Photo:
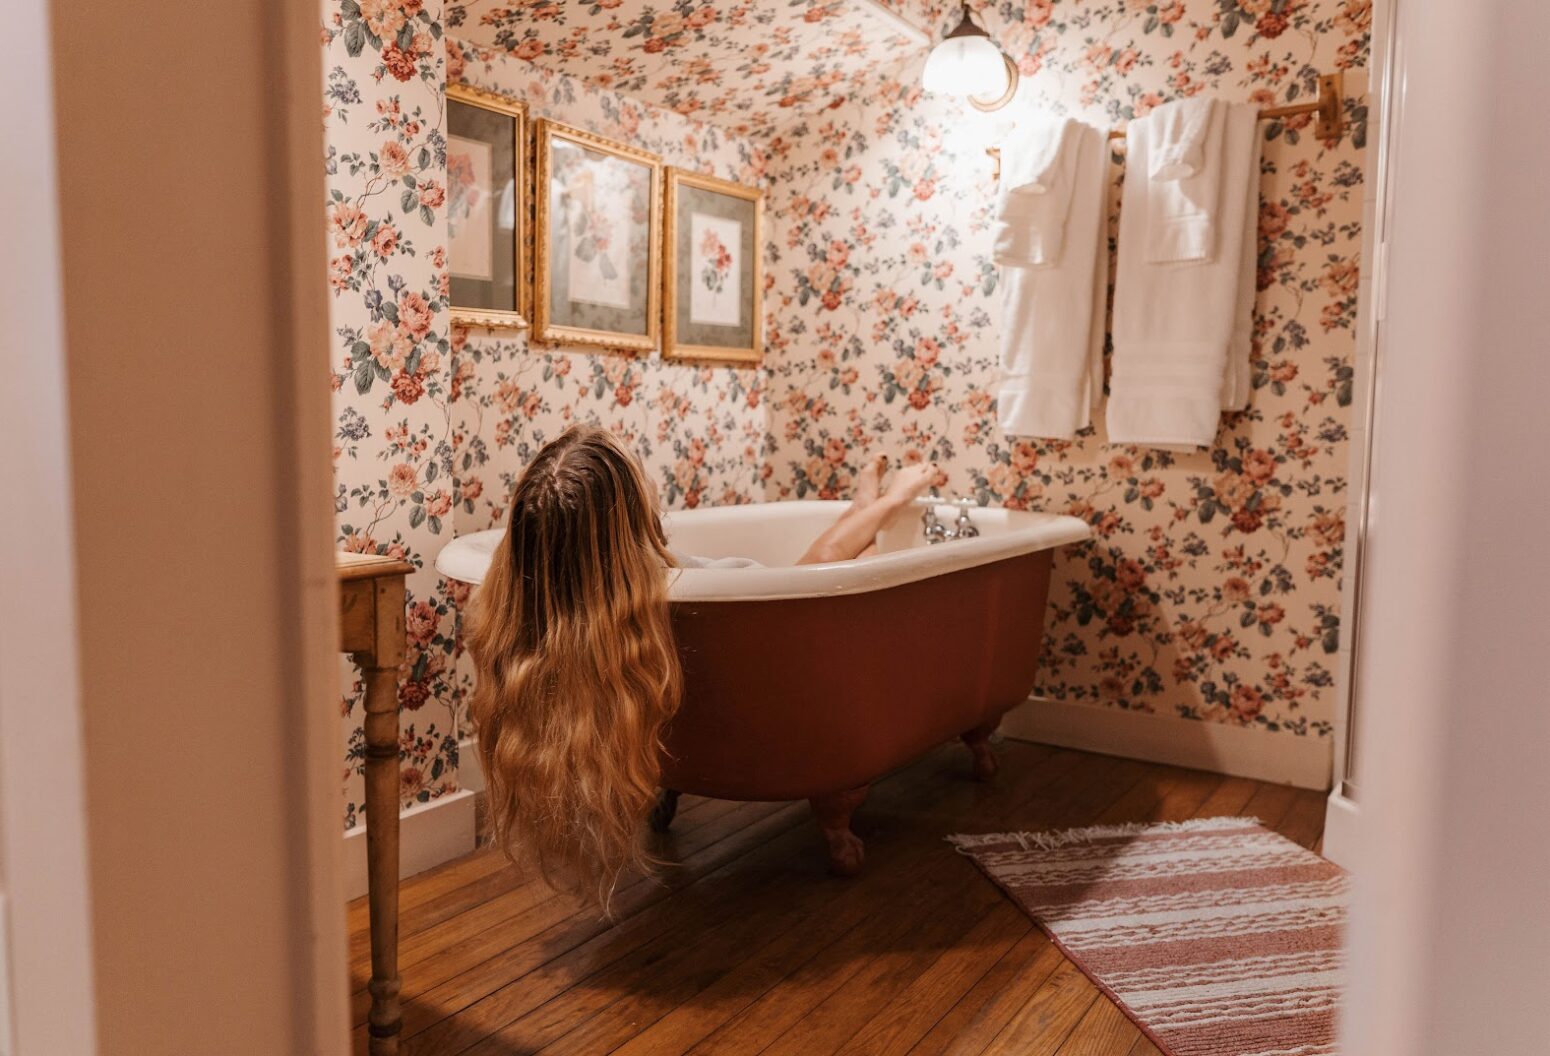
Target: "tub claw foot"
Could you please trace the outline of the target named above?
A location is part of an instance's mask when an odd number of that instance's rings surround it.
[[[680,792],[670,789],[664,789],[657,803],[652,809],[649,816],[649,823],[653,833],[664,834],[668,832],[676,814]]]
[[[961,739],[973,755],[973,770],[975,778],[980,781],[991,781],[998,772],[998,760],[989,742],[989,738],[995,727],[987,728],[981,727],[961,735]]]
[[[855,876],[862,868],[865,860],[864,843],[851,830],[851,816],[864,800],[868,790],[867,785],[862,787],[811,799],[810,806],[827,843],[830,871],[843,877]]]

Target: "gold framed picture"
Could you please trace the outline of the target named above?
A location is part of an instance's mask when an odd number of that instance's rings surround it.
[[[649,353],[658,344],[660,307],[661,162],[658,156],[544,118],[536,121],[536,186],[534,337],[542,341]]]
[[[667,170],[664,260],[664,355],[670,358],[757,363],[763,354],[762,274],[762,190],[672,167]]]
[[[527,149],[525,105],[517,100],[469,86],[454,84],[447,87],[447,149],[448,268],[450,281],[450,313],[453,323],[469,327],[497,329],[526,329],[528,286],[525,266],[528,206],[526,191]]]

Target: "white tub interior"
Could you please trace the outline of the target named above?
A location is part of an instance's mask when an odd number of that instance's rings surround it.
[[[919,515],[905,514],[879,539],[879,554],[851,561],[798,566],[794,563],[823,529],[833,522],[849,504],[843,501],[796,501],[674,511],[663,516],[670,544],[678,552],[705,557],[751,557],[766,567],[726,569],[685,569],[672,572],[671,598],[677,601],[730,601],[840,595],[882,589],[1087,539],[1091,531],[1085,522],[1069,516],[985,507],[970,512],[980,537],[928,545],[922,535]],[[436,569],[450,579],[476,584],[481,581],[504,528],[460,536],[440,552]],[[950,526],[958,514],[955,508],[938,507],[938,516]]]

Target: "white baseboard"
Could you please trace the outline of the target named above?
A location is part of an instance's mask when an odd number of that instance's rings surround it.
[[[1272,733],[1249,728],[1036,698],[1032,698],[1006,714],[999,731],[1006,736],[1064,747],[1205,770],[1317,790],[1330,788],[1333,758],[1330,739]]]
[[[1343,788],[1331,793],[1327,800],[1325,825],[1322,849],[1323,856],[1348,870],[1354,871],[1357,863],[1356,847],[1359,834],[1359,810],[1356,802],[1342,794]]]
[[[429,802],[409,808],[400,815],[400,878],[411,876],[475,850],[475,793],[472,789],[462,788]],[[362,823],[346,833],[344,870],[346,897],[351,899],[367,894],[367,873],[365,827]]]
[[[458,777],[460,789],[481,793],[486,787],[485,777],[482,771],[482,765],[477,751],[478,743],[477,737],[467,737],[459,740],[459,754]]]

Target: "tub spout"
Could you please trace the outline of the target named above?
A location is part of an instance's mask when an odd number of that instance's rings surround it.
[[[927,541],[933,544],[946,541],[949,535],[947,528],[937,517],[933,506],[927,506],[922,516],[923,534]]]

